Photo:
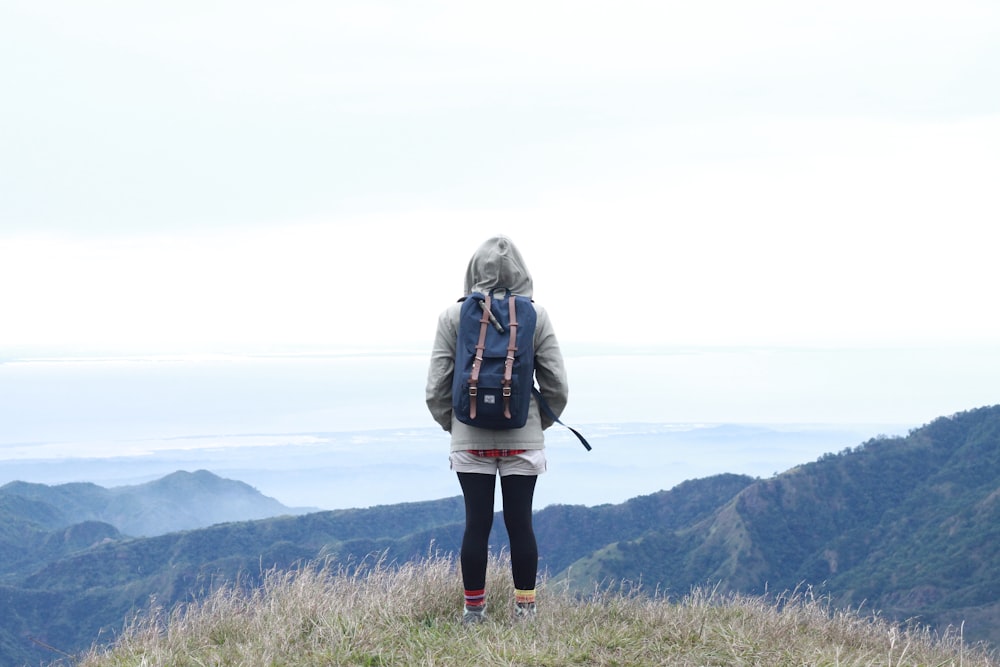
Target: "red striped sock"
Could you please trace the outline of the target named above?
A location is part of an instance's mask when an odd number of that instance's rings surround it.
[[[485,605],[485,589],[479,590],[465,590],[464,592],[465,604],[466,608],[479,608]]]

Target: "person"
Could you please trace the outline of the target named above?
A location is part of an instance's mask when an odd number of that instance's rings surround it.
[[[532,522],[532,503],[537,477],[546,470],[543,431],[552,425],[552,419],[540,411],[534,395],[530,404],[527,422],[521,429],[493,430],[467,425],[452,416],[452,387],[461,303],[454,303],[440,314],[432,351],[426,388],[426,402],[433,417],[450,435],[450,467],[456,472],[464,499],[466,520],[460,554],[460,562],[465,598],[463,622],[472,623],[484,620],[489,537],[493,520],[496,477],[500,477],[504,522],[509,536],[511,570],[515,592],[514,613],[517,618],[530,618],[536,614],[536,582],[538,563],[538,550]],[[520,252],[509,238],[501,235],[488,239],[477,249],[468,263],[464,283],[464,295],[504,287],[515,295],[533,297],[533,281]],[[539,390],[557,419],[568,402],[568,388],[564,362],[551,321],[544,308],[535,305],[537,317],[534,335],[535,377]]]

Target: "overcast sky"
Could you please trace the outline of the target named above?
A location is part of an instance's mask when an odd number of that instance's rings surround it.
[[[988,342],[1000,339],[995,230],[1000,218],[1000,5],[992,0],[939,2],[546,2],[175,2],[4,0],[0,16],[0,347],[71,344],[154,349],[189,346],[329,344],[404,345],[430,341],[438,311],[460,295],[466,261],[480,241],[505,232],[520,246],[535,277],[537,300],[548,307],[563,341],[627,344],[891,344]]]

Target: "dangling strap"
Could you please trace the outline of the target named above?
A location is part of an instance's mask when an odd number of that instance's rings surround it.
[[[469,415],[470,419],[476,419],[477,391],[479,375],[484,356],[487,327],[490,323],[491,307],[491,299],[488,293],[485,297],[485,301],[483,309],[483,314],[480,320],[481,325],[480,334],[476,348],[476,352],[472,367],[469,383],[469,392],[470,402]]]
[[[541,409],[549,418],[570,430],[580,441],[586,450],[590,451],[592,448],[582,434],[574,428],[563,423],[554,413],[540,392],[537,387],[532,387],[532,392],[536,399]]]
[[[516,314],[516,300],[513,294],[508,293],[509,313],[509,323],[510,335],[505,366],[504,377],[502,383],[502,392],[504,403],[504,415],[507,419],[511,419],[510,404],[511,396],[512,374],[514,361],[517,350],[517,342],[516,337],[518,326]]]

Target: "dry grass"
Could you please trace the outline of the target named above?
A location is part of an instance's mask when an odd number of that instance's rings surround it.
[[[806,592],[768,601],[756,597],[724,596],[705,590],[694,591],[679,603],[629,592],[603,590],[583,601],[554,586],[539,586],[539,615],[533,623],[518,623],[511,619],[512,590],[506,558],[492,560],[488,585],[489,622],[468,628],[459,622],[463,594],[456,566],[452,559],[435,556],[397,568],[378,561],[355,568],[308,566],[292,571],[267,573],[263,585],[248,591],[237,586],[220,590],[204,600],[169,612],[155,609],[129,625],[113,648],[94,650],[76,663],[81,667],[170,666],[174,667],[355,665],[366,666],[405,665],[543,665],[549,667],[589,665],[632,665],[891,666],[899,665],[1000,667],[994,655],[964,645],[958,633],[937,636],[919,627],[901,627],[874,617],[836,610]]]

